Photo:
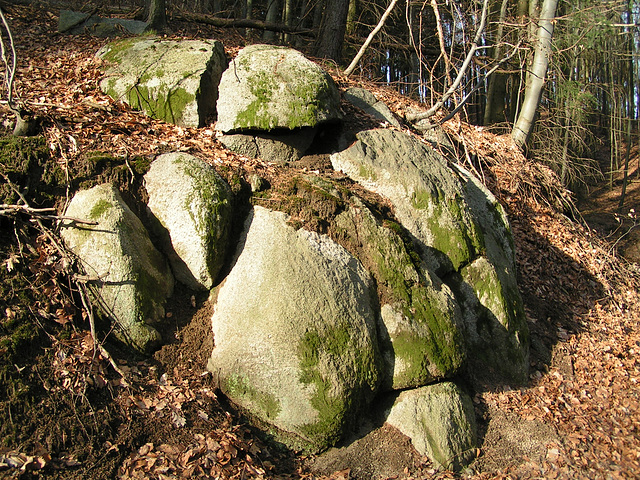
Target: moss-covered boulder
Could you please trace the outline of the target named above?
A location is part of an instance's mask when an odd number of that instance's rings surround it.
[[[142,223],[124,202],[118,190],[111,184],[104,184],[76,193],[66,211],[66,216],[97,223],[95,225],[66,220],[62,224],[61,235],[67,245],[78,257],[87,275],[93,278],[94,301],[103,313],[114,321],[114,332],[120,340],[139,351],[147,353],[157,346],[161,337],[153,325],[164,320],[164,303],[172,293],[174,281],[166,261],[152,244]]]
[[[457,386],[449,381],[402,392],[396,400],[387,417],[387,422],[397,428],[411,439],[413,445],[419,453],[426,456],[438,467],[444,469],[459,470],[465,467],[474,459],[477,442],[475,416],[472,400]]]
[[[308,127],[306,128],[299,128],[292,131],[281,131],[276,133],[256,132],[249,134],[243,134],[239,133],[219,136],[218,140],[230,150],[250,158],[261,158],[270,162],[281,164],[298,161],[305,153],[312,143],[317,132],[317,128]]]
[[[59,15],[58,28],[58,32],[77,35],[82,34],[86,34],[103,37],[110,36],[120,36],[124,33],[140,35],[147,29],[148,23],[136,20],[117,18],[104,18],[86,13],[67,10],[61,10]]]
[[[334,169],[341,170],[348,176],[369,189],[387,198],[393,203],[398,220],[414,237],[428,268],[441,276],[470,262],[484,248],[483,239],[465,203],[465,190],[457,175],[447,166],[447,162],[437,151],[414,138],[396,130],[381,129],[361,132],[357,136],[357,141],[348,149],[330,156]]]
[[[198,158],[184,153],[168,153],[156,158],[144,178],[148,197],[148,209],[152,216],[156,232],[161,240],[163,250],[168,257],[177,280],[193,289],[208,290],[212,287],[225,258],[231,217],[231,189],[210,165]]]
[[[270,131],[277,129],[291,130],[303,127],[314,127],[322,123],[341,119],[339,93],[331,77],[317,65],[307,59],[299,52],[290,48],[267,45],[251,45],[241,50],[222,76],[219,88],[220,96],[217,104],[218,118],[216,129],[225,133],[251,130]]]
[[[353,198],[354,205],[337,216],[335,223],[339,233],[361,244],[358,255],[368,266],[378,285],[380,304],[380,344],[386,368],[383,383],[384,389],[404,389],[422,386],[444,378],[453,377],[462,365],[465,349],[463,339],[461,311],[449,287],[428,271],[420,268],[420,259],[411,257],[412,250],[396,231],[402,228],[396,224],[384,225],[377,221],[372,213],[363,203]]]
[[[483,235],[485,247],[484,254],[460,270],[460,276],[452,276],[452,287],[459,292],[458,297],[463,308],[464,330],[472,361],[468,366],[470,375],[479,376],[489,371],[495,372],[510,382],[524,384],[528,379],[529,355],[529,331],[516,278],[515,250],[507,217],[502,207],[492,194],[476,178],[463,168],[457,166],[465,187],[465,197],[473,216]]]
[[[318,451],[335,444],[377,389],[380,379],[375,314],[371,278],[357,259],[328,237],[288,226],[286,214],[256,206],[248,219],[233,270],[215,291],[215,312],[212,319],[215,344],[207,369],[220,381],[220,387],[229,398],[267,426],[278,439],[295,448]]]
[[[464,338],[467,351],[467,371],[473,376],[491,371],[507,381],[523,382],[528,376],[528,332],[521,299],[517,287],[513,244],[507,220],[502,207],[481,183],[462,168],[453,167],[432,147],[396,130],[370,130],[358,134],[356,142],[346,150],[331,156],[333,166],[369,189],[389,199],[400,222],[410,233],[424,269],[439,278],[451,288],[462,311]]]
[[[207,122],[215,119],[219,80],[227,62],[222,44],[214,40],[166,40],[150,37],[140,37],[121,40],[109,43],[98,52],[98,56],[106,61],[105,75],[100,82],[101,90],[115,99],[123,101],[133,108],[143,110],[148,116],[181,126],[192,127],[204,126]]]

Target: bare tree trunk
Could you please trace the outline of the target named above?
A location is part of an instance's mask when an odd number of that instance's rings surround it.
[[[280,7],[280,0],[269,0],[268,7],[265,20],[265,23],[277,23],[279,19]],[[263,41],[271,42],[275,40],[275,32],[270,30],[265,30],[263,33]]]
[[[459,70],[456,78],[449,88],[435,104],[425,112],[416,114],[410,114],[405,117],[409,122],[415,122],[427,119],[434,115],[447,101],[460,85],[466,73],[479,46],[486,23],[488,4],[488,0],[484,0],[481,15],[480,22],[471,46],[464,61]],[[464,102],[462,102],[455,110],[457,112]]]
[[[290,28],[293,24],[293,0],[285,0],[284,5],[283,17],[285,25]],[[291,40],[289,34],[285,33],[284,36],[284,42],[287,43]]]
[[[431,0],[431,5],[433,10],[436,23],[437,30],[440,50],[440,55],[434,64],[434,67],[438,62],[441,57],[444,61],[445,67],[445,77],[446,81],[445,88],[452,84],[451,71],[451,63],[449,55],[447,54],[444,41],[445,39],[442,26],[440,13],[438,7],[437,0]]]
[[[356,23],[358,12],[358,0],[350,0],[348,12],[347,16],[346,29],[346,36],[354,35],[356,31]]]
[[[324,10],[317,40],[315,47],[315,54],[319,57],[331,59],[340,63],[344,37],[346,29],[346,22],[349,5],[349,0],[327,0]]]
[[[634,103],[635,97],[633,88],[628,88],[627,115],[626,148],[627,148],[625,158],[623,174],[623,182],[617,210],[620,215],[623,209],[626,196],[626,192],[629,178],[629,170],[630,156],[632,145],[632,124],[635,113],[635,107]],[[634,48],[633,39],[633,34],[629,31],[627,39],[628,67],[628,85],[631,86],[635,84],[634,80],[634,61],[633,52]],[[629,24],[633,23],[632,13],[633,5],[633,0],[629,0],[627,7],[627,20]]]
[[[506,95],[506,87],[507,75],[502,73],[496,73],[489,79],[483,123],[485,125],[490,125],[504,120],[503,113],[505,109],[506,103],[505,99]],[[503,49],[502,45],[503,37],[504,23],[506,19],[508,0],[502,0],[498,18],[498,23],[496,28],[493,47],[494,49],[492,57],[495,62],[499,61],[503,54]]]
[[[167,28],[166,11],[166,7],[165,0],[148,0],[148,16],[147,20],[148,26],[147,28],[154,30],[158,32],[165,30]]]
[[[554,26],[554,21],[558,0],[544,0],[542,6],[537,33],[536,44],[533,62],[527,82],[524,101],[517,120],[512,130],[511,136],[519,147],[524,149],[533,129],[535,117],[540,101],[551,53],[551,43]]]

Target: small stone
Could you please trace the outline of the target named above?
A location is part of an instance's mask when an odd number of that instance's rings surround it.
[[[254,193],[261,191],[266,188],[266,181],[261,177],[257,174],[254,174],[250,176],[250,178],[251,191]]]

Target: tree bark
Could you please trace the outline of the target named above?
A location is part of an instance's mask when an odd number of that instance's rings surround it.
[[[521,149],[525,148],[534,126],[535,117],[540,101],[542,92],[545,82],[547,70],[551,54],[551,43],[554,27],[554,21],[558,0],[544,0],[542,5],[536,38],[536,44],[533,61],[527,83],[523,104],[517,120],[512,130],[511,136],[515,142]]]
[[[265,20],[267,24],[273,24],[278,22],[280,11],[280,0],[269,0],[268,7]],[[270,29],[263,32],[263,41],[271,42],[275,40],[275,31]]]
[[[316,56],[323,58],[331,59],[339,63],[341,59],[342,48],[346,29],[346,22],[349,5],[349,0],[327,0],[324,10],[321,24],[315,47],[315,52]]]
[[[148,0],[148,16],[147,20],[148,26],[147,28],[160,32],[166,30],[167,26],[166,13],[166,7],[165,0]]]
[[[489,80],[487,91],[486,102],[484,114],[483,125],[490,125],[504,121],[504,112],[506,108],[506,90],[507,74],[501,73],[495,73]],[[492,57],[495,62],[499,62],[503,54],[503,48],[502,44],[503,38],[504,23],[506,19],[507,7],[508,3],[507,0],[503,0],[499,10],[497,26],[496,26],[493,45],[494,48]]]

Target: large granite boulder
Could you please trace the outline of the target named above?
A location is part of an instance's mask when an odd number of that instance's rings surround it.
[[[300,128],[290,131],[286,130],[275,133],[256,132],[250,133],[238,133],[218,136],[218,140],[230,150],[250,158],[261,158],[273,163],[282,164],[299,160],[305,153],[312,143],[317,132],[317,128]]]
[[[341,170],[351,178],[371,190],[387,198],[393,203],[398,220],[415,238],[422,251],[427,267],[441,276],[458,269],[461,265],[469,263],[484,247],[480,233],[465,202],[465,192],[462,184],[455,173],[448,167],[445,159],[436,151],[416,139],[396,130],[381,129],[361,132],[357,136],[357,141],[346,150],[332,155],[331,159],[334,169]]]
[[[378,285],[380,309],[380,346],[386,368],[382,388],[387,389],[403,389],[422,386],[444,378],[451,378],[457,373],[464,359],[464,348],[461,311],[450,289],[434,275],[416,265],[411,255],[412,250],[406,246],[398,232],[400,225],[382,225],[363,203],[354,198],[352,206],[336,217],[335,224],[341,234],[357,241],[361,246],[358,255],[368,266]]]
[[[288,226],[286,214],[256,206],[247,221],[234,268],[214,293],[215,303],[212,321],[215,344],[208,366],[225,394],[254,417],[270,426],[277,438],[291,446],[317,452],[335,444],[375,392],[379,382],[379,357],[371,277],[356,258],[328,237]]]
[[[498,371],[510,382],[525,384],[528,379],[529,351],[529,334],[522,302],[517,283],[515,249],[506,215],[502,207],[488,189],[481,184],[478,179],[461,167],[457,167],[465,187],[465,199],[471,207],[473,217],[483,234],[485,247],[484,255],[460,269],[460,277],[452,276],[452,284],[463,307],[464,333],[470,352],[469,357],[474,359],[474,365],[470,365],[471,371],[481,372],[485,366]]]
[[[500,206],[486,189],[466,171],[449,167],[446,161],[436,150],[414,138],[392,129],[363,131],[357,135],[357,141],[348,149],[330,156],[333,166],[367,188],[389,199],[400,222],[409,232],[420,255],[424,269],[443,280],[456,295],[457,302],[462,307],[468,356],[468,370],[472,376],[476,373],[482,373],[488,368],[509,381],[523,382],[528,376],[528,332],[521,299],[517,288],[513,246],[506,218]]]
[[[339,93],[331,77],[317,65],[307,59],[299,52],[290,48],[267,45],[251,45],[241,50],[222,76],[219,88],[220,94],[217,106],[218,118],[215,129],[225,133],[251,130],[268,131],[279,129],[291,130],[303,127],[313,127],[326,122],[341,119]]]
[[[168,257],[177,280],[193,289],[208,290],[212,287],[225,258],[231,217],[231,191],[225,181],[216,173],[215,169],[199,158],[183,153],[170,153],[156,157],[145,177],[145,184],[148,195],[148,209],[154,219],[155,229],[162,242],[162,248]]]
[[[104,76],[100,83],[101,90],[113,98],[127,103],[133,108],[142,110],[149,116],[174,124],[187,127],[199,127],[214,119],[216,112],[215,107],[218,96],[218,84],[223,71],[228,65],[222,44],[214,40],[166,40],[150,37],[140,37],[121,40],[109,43],[98,52],[98,56],[107,62]]]
[[[111,184],[103,184],[75,194],[66,211],[66,216],[96,222],[96,225],[84,224],[66,220],[62,223],[61,235],[67,245],[78,257],[88,276],[93,278],[97,294],[94,299],[102,311],[115,322],[115,334],[123,342],[142,352],[148,353],[159,344],[161,337],[153,325],[164,320],[164,302],[172,294],[174,281],[165,258],[153,246],[141,222],[124,202],[118,190]]]
[[[442,469],[461,470],[475,458],[476,436],[476,426],[474,409],[471,399],[455,384],[447,382],[401,392],[390,411],[386,421],[409,437],[417,451],[426,456],[438,467]]]

